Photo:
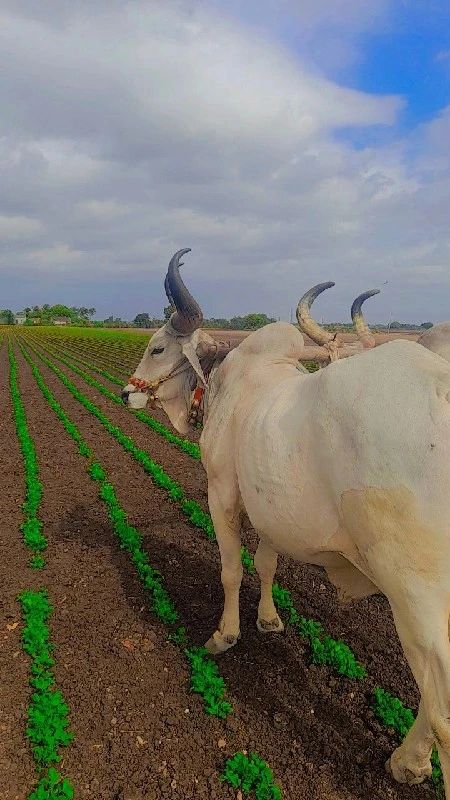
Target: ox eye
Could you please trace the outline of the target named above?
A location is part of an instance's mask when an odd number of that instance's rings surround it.
[[[164,351],[164,347],[161,347],[153,349],[151,354],[154,355],[160,354]]]

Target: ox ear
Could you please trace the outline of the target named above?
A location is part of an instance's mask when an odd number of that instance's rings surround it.
[[[200,350],[199,344],[196,349],[189,339],[185,341],[181,341],[181,348],[184,355],[191,365],[202,382],[205,387],[207,383],[200,361],[201,356],[202,358],[201,352],[198,354]],[[204,343],[201,343],[203,349]]]

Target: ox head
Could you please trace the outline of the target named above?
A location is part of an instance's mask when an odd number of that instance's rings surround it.
[[[201,309],[186,287],[180,275],[179,268],[184,263],[179,261],[185,253],[190,252],[190,247],[176,252],[169,264],[164,284],[167,297],[174,310],[168,322],[153,335],[137,368],[122,392],[122,400],[132,409],[143,409],[149,400],[153,405],[163,409],[173,425],[180,433],[185,434],[189,431],[189,417],[193,391],[198,384],[206,386],[205,371],[209,368],[217,354],[218,346],[211,337],[199,329],[203,318]]]
[[[349,344],[339,343],[337,339],[337,335],[327,331],[314,320],[311,315],[311,307],[314,301],[321,293],[335,285],[333,282],[325,282],[315,286],[305,293],[299,302],[297,309],[297,318],[300,330],[320,346],[321,351],[317,353],[320,360],[335,360],[353,355],[365,349],[369,349],[375,347],[375,339],[362,313],[362,305],[369,298],[379,293],[378,289],[366,291],[357,297],[352,304],[351,315],[354,328],[358,338],[358,342]]]

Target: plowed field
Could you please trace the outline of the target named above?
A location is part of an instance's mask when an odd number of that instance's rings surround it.
[[[235,753],[255,754],[269,765],[284,800],[423,800],[437,796],[432,781],[416,787],[399,786],[385,773],[384,763],[400,740],[393,729],[385,726],[373,709],[373,690],[380,686],[415,711],[419,702],[415,684],[401,650],[387,602],[378,596],[349,607],[341,607],[322,570],[280,558],[276,581],[289,593],[300,616],[318,621],[333,640],[343,640],[367,673],[362,679],[347,677],[330,663],[315,663],[309,640],[288,624],[284,636],[262,636],[255,628],[259,581],[250,571],[245,574],[241,593],[242,637],[237,646],[215,660],[223,689],[215,694],[219,717],[203,692],[192,691],[193,666],[185,650],[202,645],[214,630],[223,608],[217,542],[207,536],[206,476],[197,457],[164,434],[171,427],[164,415],[152,411],[153,427],[112,399],[139,361],[146,336],[75,334],[68,331],[4,329],[0,355],[1,435],[0,499],[2,518],[0,537],[1,605],[0,800],[25,800],[57,770],[56,790],[68,794],[36,794],[36,798],[71,797],[87,800],[227,799],[256,796],[219,778]],[[60,761],[40,761],[26,728],[34,690],[30,686],[32,656],[24,645],[24,611],[18,595],[26,589],[38,593],[45,588],[52,610],[47,626],[52,646],[54,686],[67,708],[67,729],[74,738],[57,746]],[[17,384],[43,492],[36,511],[47,546],[37,549],[20,528],[26,517],[26,465],[18,436],[10,364],[16,364]],[[161,573],[164,597],[150,583],[160,579],[146,570],[145,563]],[[253,554],[256,538],[251,530],[243,534],[243,543]],[[141,561],[129,543],[137,530]],[[165,609],[166,600],[179,616],[173,620]],[[46,563],[29,567],[33,554]],[[226,714],[219,703],[230,703],[233,712]],[[54,722],[46,717],[47,734]]]

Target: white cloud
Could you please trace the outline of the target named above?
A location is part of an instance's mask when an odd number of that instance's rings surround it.
[[[310,37],[349,37],[382,22],[387,11],[386,2],[371,3],[322,0],[312,6],[283,2],[284,20],[292,19],[302,33],[301,58],[275,38],[280,29],[267,27],[278,5],[267,1],[247,5],[248,25],[231,16],[238,8],[176,2],[149,5],[140,0],[126,3],[36,3],[15,1],[1,19],[0,150],[0,239],[3,219],[33,220],[36,228],[26,228],[0,257],[0,271],[60,277],[71,273],[90,298],[93,285],[99,296],[88,301],[102,307],[101,281],[108,280],[108,292],[120,287],[114,312],[130,316],[143,309],[130,306],[133,287],[147,284],[155,299],[154,313],[164,304],[162,281],[167,260],[178,247],[192,246],[185,269],[210,314],[217,316],[258,308],[285,317],[293,298],[319,280],[336,279],[336,290],[320,302],[335,316],[347,316],[355,292],[390,279],[373,314],[388,313],[392,304],[404,315],[433,316],[415,287],[422,268],[433,263],[438,315],[445,313],[439,282],[450,268],[448,221],[450,212],[449,111],[417,131],[411,140],[358,151],[335,140],[336,129],[395,124],[402,98],[369,95],[340,86],[311,67]],[[260,10],[259,29],[255,22],[257,6]]]
[[[33,250],[26,255],[26,261],[30,263],[35,267],[41,268],[44,272],[48,270],[57,272],[67,270],[71,265],[79,263],[83,256],[83,252],[77,252],[72,250],[65,244],[57,244],[44,248]]]
[[[78,210],[82,215],[86,215],[97,221],[108,222],[114,220],[130,213],[131,213],[131,209],[127,206],[112,200],[101,201],[93,200],[91,201],[87,201],[79,204]]]
[[[303,59],[317,72],[324,74],[344,69],[360,61],[362,55],[361,34],[367,31],[374,33],[387,28],[390,24],[390,13],[394,4],[389,0],[317,0],[313,3],[303,2],[296,0],[246,0],[245,4],[238,0],[214,0],[214,5],[227,14],[242,19],[262,36],[267,37],[267,31],[281,39],[296,52],[301,52]]]
[[[41,231],[43,226],[39,220],[33,219],[23,216],[10,216],[0,215],[0,242],[14,241],[18,241],[31,238]]]

